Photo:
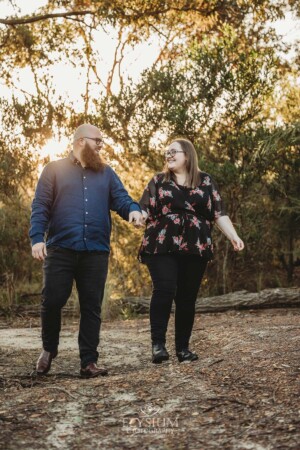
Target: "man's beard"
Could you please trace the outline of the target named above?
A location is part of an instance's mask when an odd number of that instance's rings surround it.
[[[104,166],[104,163],[99,155],[86,141],[85,146],[82,150],[81,154],[81,158],[85,166],[86,167],[96,172],[102,170]]]

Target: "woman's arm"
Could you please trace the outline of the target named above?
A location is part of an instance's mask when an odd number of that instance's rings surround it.
[[[144,225],[147,219],[155,216],[157,199],[156,198],[156,187],[155,183],[156,177],[155,175],[149,182],[144,191],[139,203],[141,209]]]
[[[215,219],[215,222],[217,226],[225,235],[231,242],[233,246],[235,251],[240,251],[244,249],[244,244],[237,234],[237,233],[229,217],[230,216],[225,215]]]

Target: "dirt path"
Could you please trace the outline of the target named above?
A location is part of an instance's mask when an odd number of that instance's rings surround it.
[[[81,380],[78,375],[77,322],[63,326],[59,357],[54,361],[49,375],[38,378],[31,374],[40,349],[40,328],[7,328],[3,323],[0,332],[0,449],[99,449],[103,450],[130,449],[165,449],[183,450],[238,449],[268,450],[300,449],[300,309],[280,309],[272,310],[210,314],[197,317],[191,347],[202,356],[198,362],[190,364],[179,364],[174,356],[173,339],[173,318],[169,326],[168,347],[172,355],[169,362],[157,366],[150,363],[150,339],[147,317],[129,321],[104,322],[102,331],[101,363],[109,368],[109,376],[90,380]]]

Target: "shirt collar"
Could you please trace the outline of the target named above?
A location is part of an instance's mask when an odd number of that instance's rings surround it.
[[[81,166],[81,164],[79,160],[75,157],[73,152],[72,150],[69,154],[69,157],[73,164],[80,166]]]

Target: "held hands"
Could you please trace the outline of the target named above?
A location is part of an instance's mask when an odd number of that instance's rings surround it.
[[[46,246],[44,242],[40,242],[35,244],[32,246],[32,254],[33,258],[43,261],[45,258],[45,257],[47,254]]]
[[[136,228],[143,227],[145,224],[145,220],[142,214],[138,211],[133,211],[129,213],[129,223],[133,223],[133,224]]]
[[[32,246],[32,257],[40,261],[43,261],[47,255],[46,244],[43,242],[39,242],[41,243],[37,243]],[[146,218],[140,212],[136,211],[132,211],[129,215],[129,223],[133,223],[136,228],[143,227],[144,227]]]
[[[244,249],[244,242],[237,236],[233,239],[231,239],[231,242],[235,251],[240,251]]]

